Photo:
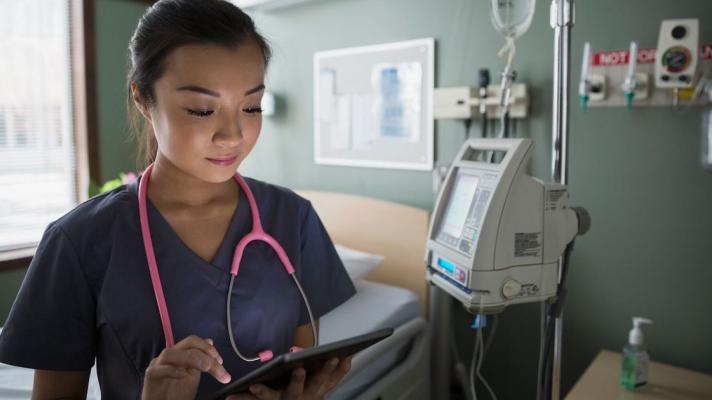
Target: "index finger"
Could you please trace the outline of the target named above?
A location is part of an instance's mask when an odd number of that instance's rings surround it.
[[[217,360],[219,364],[223,365],[223,360],[216,348],[213,341],[209,338],[205,339],[199,337],[195,335],[190,335],[177,343],[174,347],[178,349],[185,349],[196,348],[206,353],[211,356]]]

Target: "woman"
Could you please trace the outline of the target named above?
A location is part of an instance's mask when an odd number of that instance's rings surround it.
[[[264,75],[271,51],[247,14],[224,0],[166,0],[156,3],[142,17],[130,43],[129,94],[149,129],[143,138],[149,166],[139,181],[91,199],[47,227],[0,338],[0,362],[36,369],[33,398],[84,398],[90,370],[96,358],[103,398],[186,399],[205,396],[258,366],[272,354],[285,353],[293,346],[306,347],[314,344],[319,317],[351,297],[355,291],[321,222],[309,202],[286,189],[234,174],[256,143],[261,126],[260,103],[264,88]],[[321,399],[350,369],[350,359],[333,360],[309,377],[302,368],[295,370],[287,387],[281,390],[257,384],[235,398],[282,399]],[[283,262],[274,248],[263,241],[250,242],[238,263],[233,261],[236,245],[259,223],[283,248],[289,261]],[[296,281],[285,270],[285,264],[294,265]],[[232,281],[230,271],[239,267],[239,275]]]

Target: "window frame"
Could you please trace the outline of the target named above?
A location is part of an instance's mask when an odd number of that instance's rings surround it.
[[[70,12],[70,18],[71,88],[73,100],[72,108],[73,114],[73,135],[75,147],[76,167],[75,173],[76,185],[76,197],[80,203],[87,199],[90,179],[95,182],[100,182],[99,155],[99,139],[97,113],[96,77],[95,20],[95,9],[94,0],[69,0]],[[28,267],[37,247],[33,247],[0,253],[0,272],[22,269]]]

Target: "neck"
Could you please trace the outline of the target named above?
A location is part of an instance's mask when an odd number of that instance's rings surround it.
[[[161,204],[175,206],[183,206],[196,207],[229,201],[237,198],[239,194],[239,187],[233,179],[218,183],[206,182],[181,170],[159,153],[154,163],[147,195],[154,204]]]

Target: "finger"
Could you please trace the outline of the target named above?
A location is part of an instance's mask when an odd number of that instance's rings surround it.
[[[314,395],[319,394],[322,390],[322,386],[326,383],[328,378],[331,374],[334,369],[338,364],[339,360],[337,358],[333,358],[324,364],[320,370],[309,379],[307,381],[305,392]]]
[[[306,371],[302,368],[298,368],[293,371],[289,384],[283,393],[283,397],[287,399],[298,399],[302,394],[304,390],[304,384],[306,380]]]
[[[187,377],[189,374],[187,370],[183,368],[170,365],[160,365],[151,365],[146,369],[145,374],[145,379],[148,380],[157,380],[155,381],[166,379],[181,379]]]
[[[199,371],[208,373],[213,376],[222,383],[227,383],[231,381],[231,376],[225,369],[216,359],[198,349],[193,348],[186,350],[182,350],[176,347],[165,350],[159,357],[159,363],[163,365],[167,364],[188,369],[194,369]]]
[[[185,349],[196,348],[208,354],[217,360],[221,364],[223,364],[223,360],[216,348],[215,348],[213,340],[209,338],[207,339],[203,339],[195,335],[190,335],[177,343],[174,347],[178,349]]]
[[[326,384],[324,386],[324,393],[325,393],[336,387],[347,374],[350,370],[352,357],[348,357],[341,360],[338,365],[333,371],[327,380]]]
[[[260,400],[280,400],[281,395],[280,392],[274,390],[264,385],[260,384],[256,384],[249,387],[250,392]]]

